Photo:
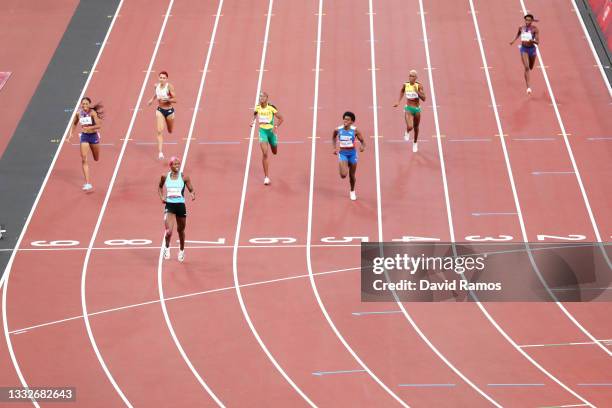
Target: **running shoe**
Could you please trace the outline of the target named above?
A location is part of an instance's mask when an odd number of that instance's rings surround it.
[[[405,141],[409,141],[410,137],[409,139],[409,134],[406,130],[404,134],[404,139]]]
[[[269,177],[265,177],[264,180],[264,185],[269,185],[271,182]]]
[[[184,260],[184,250],[179,250],[178,255],[178,260],[179,262],[183,262]]]
[[[159,152],[158,157],[159,160],[163,160],[164,159],[164,155],[163,152]]]
[[[414,153],[418,152],[418,146],[416,142],[414,143],[413,144],[412,150]]]
[[[93,186],[91,184],[87,183],[85,184],[84,184],[82,188],[84,191],[88,191],[93,189]]]
[[[529,96],[532,92],[531,88],[527,88],[527,91],[526,91]]]
[[[164,247],[163,252],[164,259],[166,260],[170,259],[170,248],[168,247]]]
[[[350,191],[350,199],[353,201],[357,200],[357,197],[355,191]]]

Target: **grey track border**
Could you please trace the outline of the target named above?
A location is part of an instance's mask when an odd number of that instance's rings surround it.
[[[603,67],[609,82],[612,82],[612,56],[608,47],[606,39],[597,22],[597,18],[593,12],[587,0],[576,0],[576,4],[581,15],[600,61]]]
[[[119,0],[81,0],[78,5],[46,70],[15,131],[0,160],[0,225],[5,232],[0,242],[0,249],[14,249],[31,209],[40,190],[42,183],[55,155],[76,101],[80,94],[119,4]],[[10,258],[12,251],[0,251],[0,280]],[[33,38],[35,38],[35,27],[32,27]]]

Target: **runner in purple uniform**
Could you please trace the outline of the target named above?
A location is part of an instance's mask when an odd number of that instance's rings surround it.
[[[84,97],[81,101],[81,105],[74,117],[67,141],[69,143],[77,126],[81,127],[80,138],[80,151],[82,162],[82,169],[85,180],[85,183],[82,188],[85,192],[93,189],[90,178],[88,159],[88,150],[91,150],[94,160],[98,162],[100,154],[99,149],[100,136],[99,132],[104,114],[103,107],[99,102],[93,106],[90,97]]]
[[[524,15],[525,25],[519,27],[515,38],[510,43],[511,46],[520,37],[521,41],[520,52],[521,58],[524,68],[524,75],[527,88],[527,95],[531,94],[532,91],[530,85],[530,72],[534,66],[537,53],[537,46],[539,43],[539,29],[532,23],[536,21],[531,13]]]

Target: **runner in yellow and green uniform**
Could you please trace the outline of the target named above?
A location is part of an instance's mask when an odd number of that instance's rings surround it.
[[[282,124],[283,119],[274,105],[268,103],[268,94],[262,91],[259,96],[259,103],[254,110],[254,117],[251,126],[259,121],[259,139],[262,152],[262,161],[264,172],[264,185],[270,185],[268,155],[268,145],[273,154],[277,155],[278,144],[277,137],[275,130]]]
[[[409,72],[409,81],[402,85],[398,102],[393,106],[396,107],[401,103],[403,97],[406,98],[405,112],[406,130],[403,138],[408,141],[410,131],[414,129],[414,136],[413,153],[418,151],[417,143],[419,131],[420,118],[421,114],[420,101],[425,101],[426,97],[422,85],[416,81],[417,77],[417,73],[414,69]]]

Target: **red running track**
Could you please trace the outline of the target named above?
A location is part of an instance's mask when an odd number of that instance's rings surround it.
[[[126,1],[87,92],[107,102],[109,119],[104,130],[103,160],[93,166],[96,193],[84,197],[78,190],[78,154],[73,146],[64,146],[24,238],[22,248],[35,249],[31,241],[78,240],[74,250],[20,251],[15,258],[6,295],[10,344],[29,385],[76,385],[81,406],[121,406],[121,400],[102,370],[82,324],[80,282],[86,267],[86,303],[89,313],[132,306],[88,317],[99,351],[117,385],[133,406],[157,406],[171,393],[181,396],[172,403],[183,406],[215,405],[186,361],[226,406],[301,406],[309,400],[317,406],[397,406],[396,396],[411,406],[491,406],[482,393],[502,406],[576,405],[582,402],[535,367],[526,355],[597,407],[610,401],[610,388],[577,385],[608,382],[609,358],[595,345],[522,348],[524,354],[506,340],[474,304],[403,304],[408,314],[422,331],[422,338],[396,304],[363,304],[359,300],[358,249],[359,237],[391,239],[409,235],[461,241],[468,236],[511,235],[516,242],[523,239],[517,214],[474,218],[473,212],[517,212],[507,169],[509,163],[528,236],[580,234],[595,236],[575,174],[548,181],[530,172],[569,167],[569,158],[540,71],[534,74],[535,95],[524,103],[517,51],[505,45],[520,19],[520,2],[474,3],[508,150],[506,163],[468,2],[424,1],[433,81],[429,80],[418,4],[372,1],[375,42],[370,42],[369,1],[323,3],[322,42],[317,43],[318,2],[273,2],[268,41],[264,43],[269,2],[224,1],[207,73],[203,72],[218,3],[174,2],[152,70],[167,69],[179,95],[175,134],[167,138],[166,154],[187,155],[185,172],[193,178],[199,199],[189,204],[188,248],[185,264],[167,260],[162,265],[162,282],[170,323],[178,336],[174,343],[159,305],[157,244],[162,238],[160,207],[155,197],[156,178],[166,168],[156,161],[152,143],[153,109],[142,104],[133,112],[169,2]],[[578,42],[580,27],[573,12],[541,2],[542,15],[543,56],[567,131],[573,134],[571,144],[602,239],[610,235],[605,175],[610,155],[603,140],[589,140],[609,129],[604,111],[610,103],[587,48],[566,40],[560,25]],[[484,304],[492,319],[519,345],[586,342],[585,337],[555,304]],[[249,151],[249,122],[261,75],[262,85],[288,121],[281,129],[279,155],[271,159],[272,186],[264,187],[257,138]],[[337,158],[331,154],[331,131],[345,110],[353,110],[369,147],[360,157],[356,202],[348,201],[348,183],[337,176]],[[390,108],[409,68],[417,68],[430,97],[424,107],[420,151],[415,156],[404,142],[400,109]],[[606,302],[565,305],[597,339],[610,338]],[[443,153],[439,155],[431,92],[435,88]],[[4,369],[0,381],[17,384],[13,369]],[[244,308],[239,305],[232,272],[241,286]],[[555,58],[565,46],[573,50],[566,62]],[[207,74],[198,111],[194,111],[203,74]],[[375,48],[376,82],[372,82],[371,44]],[[575,118],[573,98],[589,122]],[[445,161],[448,197],[444,188],[440,157]],[[316,139],[312,145],[312,115],[317,112]],[[86,246],[94,235],[93,249],[85,266]],[[14,330],[69,318],[76,318],[22,331]],[[520,138],[553,137],[553,141],[513,140]],[[583,90],[567,87],[585,77]],[[320,48],[320,72],[315,72],[317,44]],[[76,204],[92,210],[65,213]],[[3,347],[3,368],[13,366]],[[155,74],[145,83],[148,100]],[[193,114],[196,120],[193,132],[188,131]],[[233,246],[239,220],[238,248]],[[447,218],[446,198],[450,204],[451,220]],[[377,193],[377,166],[382,177]],[[314,272],[314,287],[305,279]],[[264,50],[264,72],[258,71]],[[127,131],[131,140],[121,149]]]

